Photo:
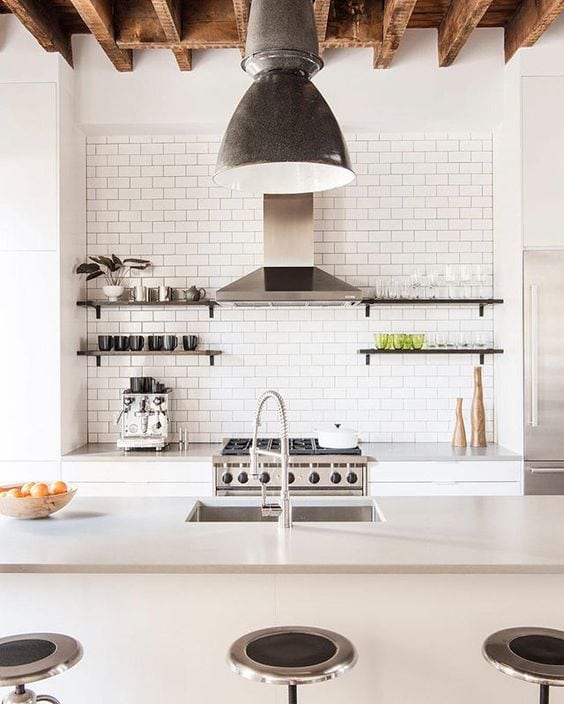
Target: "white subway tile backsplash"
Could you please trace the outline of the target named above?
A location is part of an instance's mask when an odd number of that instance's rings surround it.
[[[456,398],[463,395],[468,420],[472,390],[472,368],[478,358],[442,355],[374,357],[369,368],[356,349],[372,346],[374,332],[483,333],[493,342],[493,316],[490,309],[480,319],[476,308],[419,306],[372,307],[370,319],[362,309],[219,309],[210,321],[207,309],[103,309],[99,322],[89,310],[89,343],[95,347],[98,334],[168,333],[200,335],[202,346],[224,350],[212,368],[205,357],[105,357],[100,367],[88,359],[88,427],[90,442],[114,442],[121,392],[131,375],[152,375],[172,386],[173,429],[187,425],[191,441],[220,441],[224,436],[249,433],[256,397],[267,385],[279,389],[288,400],[292,434],[309,434],[319,422],[346,422],[358,428],[366,441],[449,441]],[[492,138],[488,133],[349,135],[349,148],[358,175],[354,185],[315,196],[315,263],[371,293],[378,281],[409,277],[415,270],[453,264],[482,265],[490,292],[493,279]],[[153,286],[166,283],[177,288],[204,286],[211,297],[217,288],[262,264],[262,200],[217,188],[211,179],[220,141],[219,135],[166,135],[162,136],[89,137],[87,145],[88,253],[148,257],[154,265],[131,280]],[[487,362],[483,372],[489,437],[493,435],[493,371]],[[265,432],[276,432],[275,414],[269,414]],[[91,288],[102,287],[98,279]]]

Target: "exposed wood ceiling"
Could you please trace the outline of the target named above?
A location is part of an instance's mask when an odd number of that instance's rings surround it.
[[[134,65],[133,52],[146,49],[167,49],[173,52],[180,70],[192,70],[192,51],[214,48],[244,48],[250,0],[0,0],[0,13],[12,12],[47,51],[58,51],[72,66],[71,35],[89,33],[93,35],[118,71],[131,71]],[[505,55],[507,62],[521,46],[532,46],[564,9],[564,0],[314,0],[315,18],[321,49],[367,47],[374,49],[374,68],[390,68],[406,29],[434,28],[438,30],[439,65],[448,67],[454,62],[476,27],[503,27],[505,31]]]

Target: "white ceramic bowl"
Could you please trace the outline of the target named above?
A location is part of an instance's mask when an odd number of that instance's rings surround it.
[[[334,426],[330,427],[317,429],[317,437],[319,444],[322,448],[333,449],[349,449],[357,447],[359,440],[359,436],[358,432],[352,429]]]
[[[19,498],[7,496],[0,496],[0,514],[8,517],[20,519],[31,519],[44,518],[64,508],[73,498],[78,488],[69,487],[69,490],[63,494],[50,495],[45,497],[25,497]],[[0,488],[3,490],[14,488],[21,488],[22,485],[12,485]]]

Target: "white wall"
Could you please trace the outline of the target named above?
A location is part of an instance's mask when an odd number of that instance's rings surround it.
[[[375,72],[372,67],[372,50],[366,49],[325,51],[326,68],[314,79],[345,129],[394,132],[452,130],[489,130],[499,123],[503,113],[503,31],[499,29],[481,29],[476,31],[454,66],[448,69],[438,69],[436,30],[409,30],[401,44],[392,70]],[[128,130],[156,132],[221,132],[250,82],[239,66],[241,56],[237,49],[194,52],[194,71],[185,73],[179,72],[172,53],[164,51],[136,52],[134,72],[118,74],[92,37],[78,36],[73,41],[77,81],[77,119],[88,130],[107,135],[110,127],[126,135]]]

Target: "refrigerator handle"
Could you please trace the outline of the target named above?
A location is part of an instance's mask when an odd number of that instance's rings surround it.
[[[538,427],[538,285],[530,285],[530,320],[531,324],[530,333],[530,359],[531,371],[530,375],[531,381],[530,406],[530,419],[529,423],[531,427]]]

